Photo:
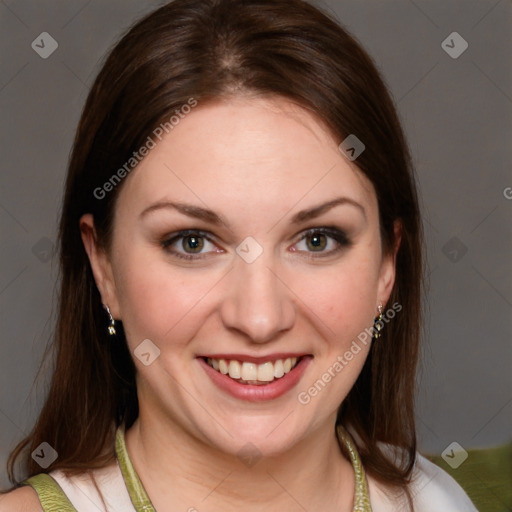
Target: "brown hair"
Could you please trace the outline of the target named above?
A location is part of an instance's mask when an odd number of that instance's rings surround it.
[[[93,213],[100,243],[108,249],[111,236],[114,207],[122,182],[100,200],[94,194],[144,143],[152,131],[192,98],[201,103],[243,92],[285,97],[320,117],[339,142],[353,133],[367,146],[355,163],[376,187],[384,249],[389,251],[394,242],[393,221],[402,220],[402,243],[397,256],[397,275],[389,304],[399,303],[404,310],[384,329],[381,340],[374,343],[360,376],[339,411],[338,422],[351,425],[359,437],[358,446],[366,471],[384,484],[405,489],[415,460],[416,446],[413,403],[419,340],[422,267],[421,236],[417,197],[407,145],[389,93],[370,57],[340,25],[312,5],[300,0],[175,0],[140,20],[112,50],[90,91],[76,134],[68,172],[59,234],[61,275],[60,302],[54,343],[55,367],[46,400],[32,432],[12,451],[8,463],[9,479],[15,484],[14,465],[19,458],[28,477],[42,471],[29,454],[44,440],[57,450],[58,458],[45,472],[60,468],[80,472],[103,466],[114,459],[114,429],[124,421],[129,429],[138,415],[134,365],[120,324],[116,342],[109,339],[106,328],[107,320],[80,237],[79,220],[84,213]],[[391,461],[379,442],[396,445],[403,457]]]

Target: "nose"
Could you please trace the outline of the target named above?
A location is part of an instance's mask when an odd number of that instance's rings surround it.
[[[292,328],[295,322],[296,312],[292,293],[283,282],[279,275],[277,270],[268,259],[261,256],[253,263],[247,263],[240,258],[235,263],[235,267],[230,273],[230,282],[227,288],[227,294],[221,306],[221,315],[222,321],[226,328],[243,333],[253,343],[266,343],[276,338],[279,334]]]

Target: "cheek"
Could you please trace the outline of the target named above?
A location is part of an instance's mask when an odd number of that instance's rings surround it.
[[[378,272],[376,260],[370,252],[352,254],[339,264],[330,268],[326,267],[305,274],[302,279],[298,280],[297,295],[304,298],[304,301],[327,328],[327,335],[333,343],[345,345],[357,337],[357,335],[372,325],[377,302]]]
[[[134,347],[144,339],[149,338],[158,345],[173,340],[173,347],[178,348],[181,340],[186,340],[198,327],[197,315],[201,314],[201,300],[213,286],[216,280],[209,274],[178,269],[153,256],[151,258],[143,251],[133,253],[119,261],[116,270],[116,286],[124,327],[129,345]]]

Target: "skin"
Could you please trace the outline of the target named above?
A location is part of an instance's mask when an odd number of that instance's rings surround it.
[[[371,326],[379,304],[386,304],[394,284],[396,250],[383,255],[379,231],[378,206],[373,184],[339,152],[336,141],[322,123],[311,114],[281,98],[266,99],[245,96],[198,106],[166,136],[125,180],[116,203],[112,244],[107,252],[97,245],[92,215],[84,215],[80,222],[82,237],[103,302],[109,305],[113,318],[122,320],[131,352],[145,339],[151,339],[161,353],[148,367],[135,357],[140,416],[126,435],[128,452],[154,505],[159,511],[196,509],[201,511],[312,510],[352,511],[355,480],[350,462],[341,453],[334,432],[336,411],[358,377],[369,350],[370,343],[307,405],[299,404],[297,394],[308,389],[347,350],[359,333]],[[202,354],[239,353],[256,356],[295,351],[313,356],[297,386],[277,399],[256,403],[237,399],[216,388],[196,358]],[[184,228],[208,232],[200,259],[189,261],[173,256],[172,250],[187,254],[181,239],[165,249],[161,243]],[[186,203],[215,211],[226,223],[217,225],[185,215],[172,208],[158,208],[141,216],[151,206],[165,201]],[[321,250],[311,245],[313,236],[300,240],[306,230],[330,225],[344,232],[350,243],[341,245],[329,236],[321,238]],[[290,220],[298,212],[340,197],[353,201],[337,205],[317,217],[295,224]],[[238,245],[250,235],[264,250],[250,265],[235,252]],[[236,453],[249,442],[263,458],[248,468]]]

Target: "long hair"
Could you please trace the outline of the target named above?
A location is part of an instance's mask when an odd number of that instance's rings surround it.
[[[358,448],[366,471],[382,483],[405,489],[415,460],[416,446],[413,404],[421,318],[422,240],[416,191],[409,152],[390,94],[369,55],[335,20],[309,3],[299,0],[176,0],[161,7],[135,24],[111,51],[90,91],[77,130],[67,176],[59,233],[61,283],[57,324],[53,344],[54,370],[43,408],[30,434],[15,447],[8,460],[8,475],[15,485],[15,462],[23,464],[24,479],[43,470],[29,455],[41,442],[48,442],[58,453],[58,459],[43,472],[61,469],[74,473],[102,467],[114,459],[114,431],[123,421],[128,429],[138,416],[135,369],[121,325],[115,342],[107,336],[107,320],[79,232],[79,217],[92,212],[100,245],[108,250],[111,238],[114,209],[122,181],[102,197],[98,192],[164,122],[170,129],[169,118],[192,98],[201,104],[243,93],[286,98],[320,118],[339,142],[354,133],[367,147],[355,163],[374,185],[378,201],[381,233],[384,250],[389,252],[395,243],[393,225],[398,218],[402,224],[402,238],[396,264],[398,273],[389,302],[401,304],[403,310],[387,325],[380,339],[374,344],[361,373],[339,410],[337,421],[351,426],[357,434]],[[391,460],[381,443],[397,446],[402,457]]]

